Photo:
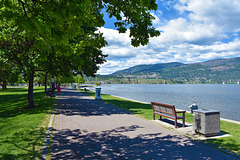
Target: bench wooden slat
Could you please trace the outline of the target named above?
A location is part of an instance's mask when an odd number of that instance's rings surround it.
[[[155,111],[155,114],[160,114],[164,116],[169,116],[173,118],[174,118],[174,115],[172,115],[160,112]],[[178,119],[182,119],[183,117],[184,116],[176,115]]]
[[[151,102],[153,110],[153,118],[155,121],[155,114],[160,115],[160,119],[163,117],[161,116],[165,117],[175,120],[175,128],[177,128],[177,119],[182,119],[183,121],[183,128],[185,125],[185,112],[187,111],[182,111],[176,112],[175,107],[176,106],[162,103],[155,102]],[[182,113],[183,115],[184,116],[177,115],[177,113]]]

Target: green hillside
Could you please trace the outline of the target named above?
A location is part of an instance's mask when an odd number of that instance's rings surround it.
[[[240,57],[237,58],[212,60],[200,63],[185,64],[176,62],[148,65],[140,65],[132,67],[131,68],[119,71],[107,76],[103,76],[98,75],[97,78],[91,79],[91,81],[102,81],[102,83],[223,83],[221,82],[230,83],[235,83],[240,80]]]
[[[223,59],[213,60],[201,63],[196,63],[185,65],[178,67],[166,69],[163,70],[162,74],[157,75],[160,76],[159,78],[169,79],[179,81],[187,82],[208,83],[222,83],[223,81],[228,82],[235,82],[240,80],[240,58],[234,58],[230,59]]]
[[[136,75],[147,73],[150,72],[161,72],[163,69],[168,68],[178,67],[183,65],[185,64],[177,62],[173,62],[171,63],[154,64],[152,65],[139,65],[132,67],[128,69],[123,70],[115,72],[116,73],[110,74],[113,76],[119,76],[130,75],[128,74],[133,75],[131,74]]]

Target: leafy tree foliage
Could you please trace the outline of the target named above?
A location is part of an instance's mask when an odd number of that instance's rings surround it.
[[[79,84],[85,83],[85,81],[83,77],[78,75],[78,76],[75,77],[75,82],[77,83],[81,83]]]
[[[13,83],[18,82],[19,78],[19,73],[20,75],[21,71],[18,66],[14,65],[15,64],[7,59],[3,58],[3,56],[0,56],[0,83],[2,83],[2,90],[6,90],[7,88],[7,83]],[[3,53],[3,51],[2,53],[0,49],[0,55],[4,54]]]
[[[151,37],[160,35],[161,34],[152,27],[152,21],[154,18],[149,12],[149,10],[156,10],[157,6],[154,0],[126,0],[122,1],[118,0],[73,0],[69,1],[59,0],[43,0],[39,1],[31,0],[0,0],[0,46],[4,57],[18,65],[23,71],[25,77],[29,79],[28,102],[29,107],[34,107],[33,94],[33,87],[34,75],[36,71],[44,71],[56,75],[67,75],[71,71],[75,74],[85,74],[88,76],[93,76],[99,68],[99,65],[105,62],[106,55],[103,55],[101,50],[107,43],[103,37],[102,33],[97,32],[97,28],[104,25],[102,10],[106,8],[106,12],[110,17],[114,17],[118,20],[115,24],[120,33],[124,33],[128,28],[130,31],[131,42],[133,46],[146,45]]]

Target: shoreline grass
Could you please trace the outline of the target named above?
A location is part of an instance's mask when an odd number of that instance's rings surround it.
[[[221,120],[220,123],[221,128],[221,132],[223,132],[232,135],[231,137],[227,137],[215,139],[210,139],[204,141],[215,146],[225,149],[234,153],[238,155],[240,155],[240,125],[238,124],[232,123],[227,121]],[[145,104],[138,102],[120,98],[114,96],[103,94],[100,96],[102,97],[102,101],[115,105],[119,107],[127,110],[143,118],[150,120],[152,120],[153,117],[152,112],[152,108],[150,104]],[[193,123],[193,118],[192,114],[188,113],[186,113],[185,121],[189,123]],[[86,92],[87,94],[91,96],[95,96],[95,92]]]
[[[10,88],[4,91],[0,91],[0,146],[0,159],[40,159],[41,155],[41,151],[47,128],[48,123],[51,115],[51,111],[54,102],[54,98],[48,98],[45,96],[44,87],[34,87],[34,102],[37,107],[26,109],[28,104],[27,97],[27,88]]]

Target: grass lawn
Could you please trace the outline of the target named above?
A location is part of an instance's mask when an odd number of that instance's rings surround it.
[[[226,149],[239,155],[240,155],[240,125],[238,124],[232,123],[225,121],[221,120],[220,124],[221,128],[221,132],[224,132],[228,134],[232,135],[232,137],[228,137],[208,140],[205,141],[216,146]],[[110,103],[117,106],[127,110],[144,118],[150,120],[154,119],[153,118],[151,105],[147,104],[143,104],[138,102],[128,100],[119,98],[113,96],[102,94],[102,100],[108,103]],[[186,113],[186,119],[185,117],[186,122],[193,123],[193,118],[192,114],[188,113]],[[91,96],[95,96],[95,93],[91,92],[87,93]]]
[[[40,159],[41,154],[41,150],[45,136],[49,120],[51,113],[51,109],[53,106],[54,98],[45,98],[44,87],[34,87],[34,96],[35,108],[27,109],[22,109],[27,107],[28,103],[27,98],[28,93],[26,88],[11,88],[4,91],[0,91],[0,159],[5,159],[9,160],[14,159],[24,159],[22,160],[31,159]]]

